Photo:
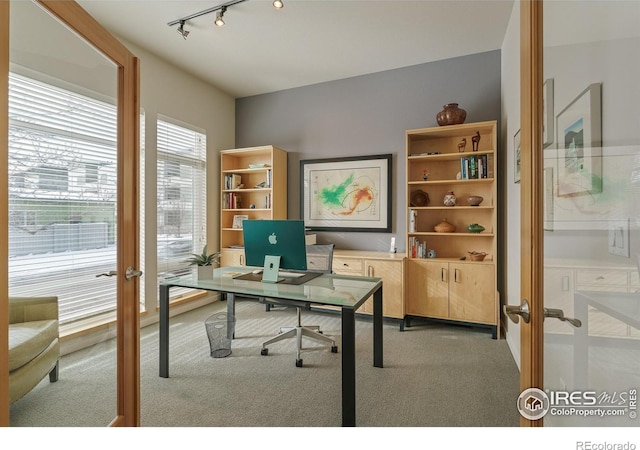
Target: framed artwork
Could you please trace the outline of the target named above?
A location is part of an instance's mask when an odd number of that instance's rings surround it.
[[[300,160],[301,209],[306,228],[317,231],[391,232],[391,200],[392,154],[326,159]]]
[[[521,143],[520,130],[518,130],[514,137],[514,183],[520,183],[521,175]]]
[[[543,229],[549,231],[554,231],[554,198],[553,167],[546,167],[543,172],[544,182],[544,193],[543,216]]]
[[[554,86],[554,79],[550,78],[545,81],[543,87],[543,148],[546,148],[552,144],[554,139]]]
[[[601,108],[601,83],[594,83],[589,86],[574,100],[557,115],[556,122],[558,157],[558,196],[570,196],[602,192]]]
[[[234,215],[233,217],[233,221],[232,228],[237,229],[242,229],[243,227],[243,223],[241,223],[245,220],[248,220],[248,215]]]

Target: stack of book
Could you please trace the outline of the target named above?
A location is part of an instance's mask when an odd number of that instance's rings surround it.
[[[422,242],[418,240],[418,239],[414,237],[409,237],[409,246],[411,258],[427,258],[427,251],[426,242]]]
[[[236,174],[229,174],[225,175],[225,189],[237,189],[238,187],[241,183],[241,176]]]
[[[472,155],[468,157],[460,157],[461,169],[461,179],[472,179],[493,178],[492,170],[490,170],[492,162],[492,155]]]
[[[242,207],[242,203],[241,198],[238,194],[233,192],[223,194],[223,202],[222,209],[237,209]]]

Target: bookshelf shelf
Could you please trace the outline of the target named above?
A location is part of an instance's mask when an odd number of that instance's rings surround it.
[[[498,221],[497,170],[497,121],[475,123],[410,130],[406,130],[406,148],[407,278],[407,314],[490,325],[497,337],[499,318],[499,297],[497,291],[497,225]],[[453,225],[456,231],[448,233],[435,232],[434,227],[444,220]],[[456,195],[456,206],[444,206],[443,197],[451,191]],[[470,261],[468,252],[483,252],[487,254],[483,262]],[[486,230],[478,234],[467,232],[467,225],[475,223],[482,225]],[[428,202],[419,206],[410,204],[414,194],[422,194],[416,198],[428,198]],[[468,201],[469,196],[482,196],[483,200],[480,206],[471,206]],[[480,137],[476,151],[472,151],[472,138],[478,132]]]
[[[287,219],[287,152],[274,146],[255,147],[225,150],[221,151],[220,171],[221,175],[220,234],[221,255],[220,262],[221,266],[244,265],[243,235],[242,229],[233,227],[235,216],[244,216],[248,219]],[[240,223],[244,217],[237,217]]]

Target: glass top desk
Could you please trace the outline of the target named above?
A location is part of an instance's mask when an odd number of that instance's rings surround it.
[[[342,370],[342,426],[355,426],[355,404],[356,400],[355,387],[355,312],[372,294],[374,298],[373,319],[373,351],[374,367],[383,367],[382,289],[382,279],[372,277],[357,277],[332,274],[324,274],[300,285],[278,283],[276,284],[234,279],[233,275],[250,272],[254,267],[236,267],[230,266],[213,270],[213,279],[196,281],[188,277],[169,280],[160,284],[160,316],[159,329],[160,349],[159,376],[169,378],[169,289],[174,286],[227,293],[227,308],[229,317],[235,317],[234,295],[245,295],[253,297],[268,297],[287,300],[302,305],[311,304],[336,306],[341,308]]]

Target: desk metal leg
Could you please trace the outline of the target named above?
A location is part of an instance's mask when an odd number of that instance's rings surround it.
[[[235,294],[233,293],[227,293],[227,317],[230,319],[235,317]],[[231,337],[233,340],[235,337],[235,327],[234,327],[232,336]]]
[[[356,401],[355,382],[355,313],[353,309],[342,308],[342,405],[342,426],[347,427],[354,427],[356,423],[355,416],[355,405]]]
[[[383,288],[381,287],[374,293],[373,318],[373,341],[374,363],[374,367],[383,367],[383,310],[382,306]]]
[[[159,377],[169,378],[169,286],[160,285],[159,290],[160,300],[159,323]]]

